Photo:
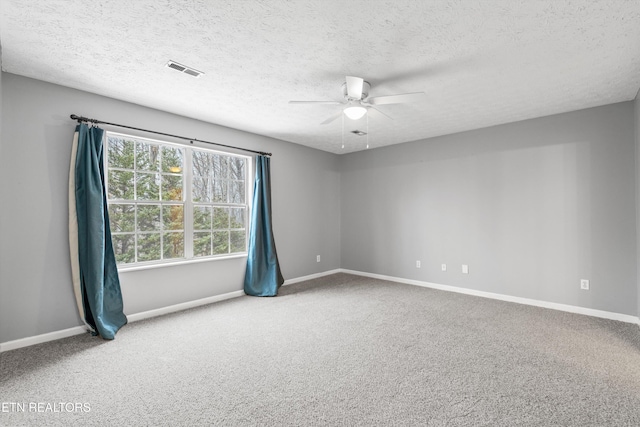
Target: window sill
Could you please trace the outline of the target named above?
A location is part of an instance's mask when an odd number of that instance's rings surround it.
[[[223,260],[227,260],[241,258],[247,258],[246,252],[241,254],[235,254],[226,256],[212,257],[194,259],[184,260],[172,262],[167,262],[151,264],[131,266],[126,266],[118,267],[118,273],[124,273],[134,271],[145,270],[159,268],[163,268],[177,266],[200,263],[207,262],[214,262]]]

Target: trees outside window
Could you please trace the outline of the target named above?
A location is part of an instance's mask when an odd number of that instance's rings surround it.
[[[106,164],[107,176],[107,194],[114,252],[119,265],[143,263],[153,263],[246,253],[247,229],[247,183],[248,157],[235,155],[108,132]]]

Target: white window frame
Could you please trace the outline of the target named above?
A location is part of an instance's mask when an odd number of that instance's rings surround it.
[[[118,271],[129,271],[171,266],[236,258],[247,257],[247,252],[250,229],[250,221],[253,196],[254,169],[253,164],[254,160],[252,156],[212,149],[207,147],[196,146],[111,131],[105,131],[103,143],[103,165],[105,173],[105,186],[107,203],[112,202],[108,199],[109,189],[109,176],[110,170],[108,162],[109,149],[108,144],[108,137],[112,136],[182,149],[184,154],[183,159],[184,164],[183,177],[183,201],[125,201],[116,203],[121,203],[138,205],[151,204],[169,205],[174,204],[183,204],[184,230],[184,258],[165,259],[149,261],[139,261],[123,264],[118,264]],[[193,202],[192,184],[193,180],[192,161],[192,154],[194,150],[203,151],[219,155],[240,157],[245,159],[245,203],[241,205],[226,203]],[[193,214],[195,205],[217,206],[231,208],[240,206],[245,207],[245,251],[232,253],[195,257],[193,253],[194,248],[193,239],[194,227]],[[133,234],[139,233],[134,229]]]

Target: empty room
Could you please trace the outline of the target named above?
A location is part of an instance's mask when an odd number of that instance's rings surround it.
[[[640,2],[620,0],[426,0],[297,0],[45,1],[0,0],[0,415],[1,426],[516,426],[640,426],[640,197]]]

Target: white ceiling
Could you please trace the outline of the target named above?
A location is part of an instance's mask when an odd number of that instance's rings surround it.
[[[58,0],[36,1],[1,0],[0,36],[3,70],[14,73],[336,153],[343,153],[365,149],[367,139],[347,133],[354,129],[367,130],[367,119],[353,120],[337,120],[325,126],[320,123],[340,110],[337,105],[290,105],[289,100],[343,100],[341,87],[346,75],[360,76],[371,83],[370,96],[425,91],[425,102],[377,107],[396,120],[373,117],[369,119],[369,143],[372,148],[633,99],[640,86],[640,1],[612,0],[490,0],[486,1],[458,0],[110,0]],[[164,67],[169,59],[205,72],[197,79]],[[137,125],[133,116],[127,125]],[[110,117],[95,117],[110,122]],[[345,149],[340,146],[344,134]]]

